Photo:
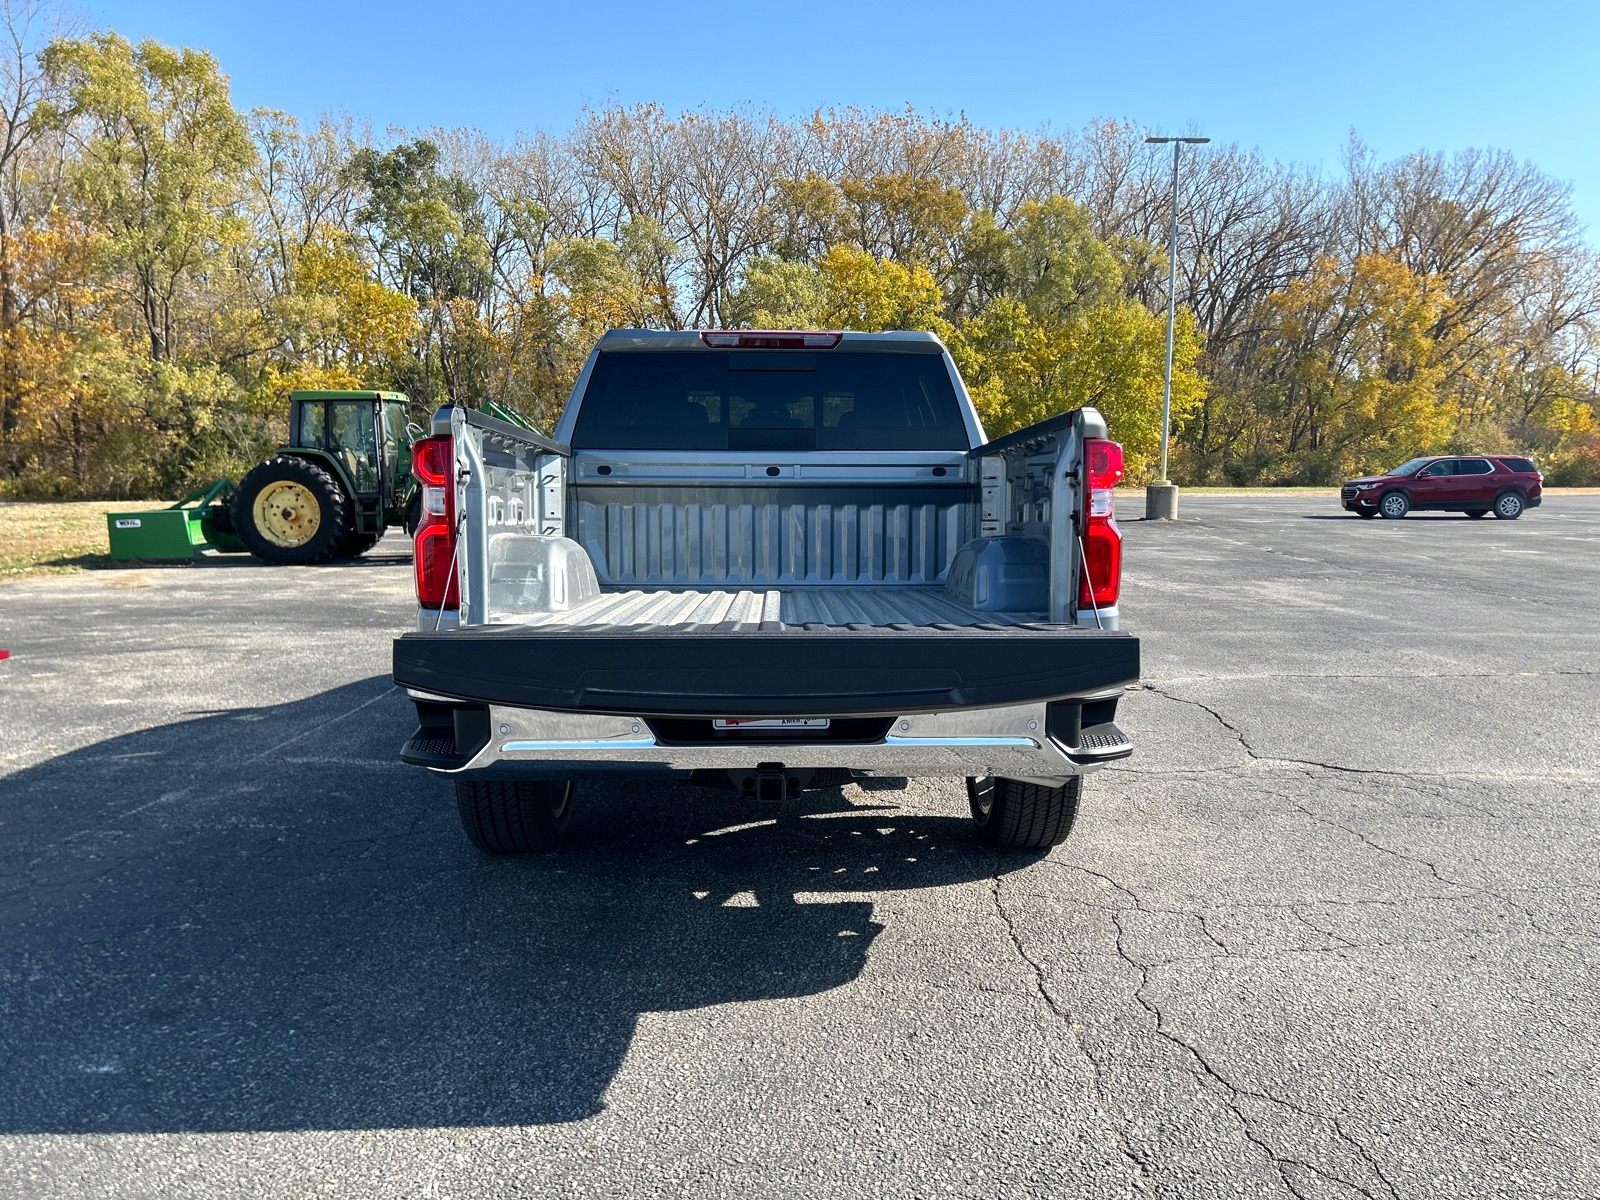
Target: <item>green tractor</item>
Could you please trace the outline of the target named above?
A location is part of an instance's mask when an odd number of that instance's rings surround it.
[[[300,565],[359,555],[370,549],[390,526],[416,527],[420,490],[410,474],[412,434],[405,419],[406,395],[379,391],[298,391],[291,393],[289,441],[271,459],[250,470],[236,490],[231,511],[233,530],[253,556],[275,565]]]

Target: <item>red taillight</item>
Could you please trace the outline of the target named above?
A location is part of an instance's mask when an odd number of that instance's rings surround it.
[[[1079,608],[1116,605],[1120,593],[1121,537],[1114,519],[1113,488],[1125,475],[1123,448],[1115,442],[1091,438],[1084,441],[1085,477],[1083,520],[1083,560],[1078,599]]]
[[[1089,438],[1085,442],[1085,456],[1091,489],[1111,489],[1125,476],[1123,449],[1120,444],[1102,439]]]
[[[422,486],[422,513],[415,537],[414,554],[416,593],[420,606],[438,609],[459,607],[459,592],[455,570],[456,530],[454,515],[453,458],[452,439],[447,435],[417,440],[412,447],[412,473]]]
[[[449,435],[419,439],[412,444],[412,473],[422,484],[442,487],[449,482],[451,471],[452,440]]]
[[[831,349],[838,345],[842,337],[841,332],[771,331],[709,331],[701,333],[702,340],[709,346],[715,348],[798,349]]]

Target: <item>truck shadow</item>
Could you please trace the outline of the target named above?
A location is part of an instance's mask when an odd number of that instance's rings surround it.
[[[879,931],[868,892],[953,885],[993,875],[997,858],[972,840],[965,821],[895,808],[891,796],[817,792],[782,810],[760,810],[722,793],[671,784],[584,786],[571,849],[559,855],[495,861],[473,852],[459,831],[448,785],[393,762],[409,724],[409,704],[380,677],[270,709],[209,715],[112,739],[4,777],[0,813],[7,836],[0,865],[0,1133],[228,1131],[529,1124],[579,1120],[600,1111],[641,1014],[814,995],[852,983]],[[708,1039],[683,1055],[739,1052],[711,1014]],[[1005,856],[1000,869],[1015,870],[1038,856]]]

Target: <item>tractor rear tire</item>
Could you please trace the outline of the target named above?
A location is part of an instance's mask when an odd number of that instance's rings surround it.
[[[573,787],[572,781],[456,781],[456,791],[460,820],[467,837],[478,850],[495,855],[546,853],[557,850],[564,841],[570,818]]]
[[[377,544],[382,535],[377,533],[350,533],[336,555],[341,558],[354,557],[360,556]]]
[[[337,479],[310,460],[280,456],[259,465],[247,474],[235,494],[233,509],[234,529],[252,555],[272,565],[306,565],[323,562],[339,554],[350,535],[351,507]]]

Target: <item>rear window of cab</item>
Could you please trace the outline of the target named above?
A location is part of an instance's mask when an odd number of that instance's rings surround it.
[[[582,399],[570,444],[576,449],[748,450],[890,450],[967,449],[970,443],[954,389],[942,355],[872,352],[719,351],[630,351],[599,354]]]

